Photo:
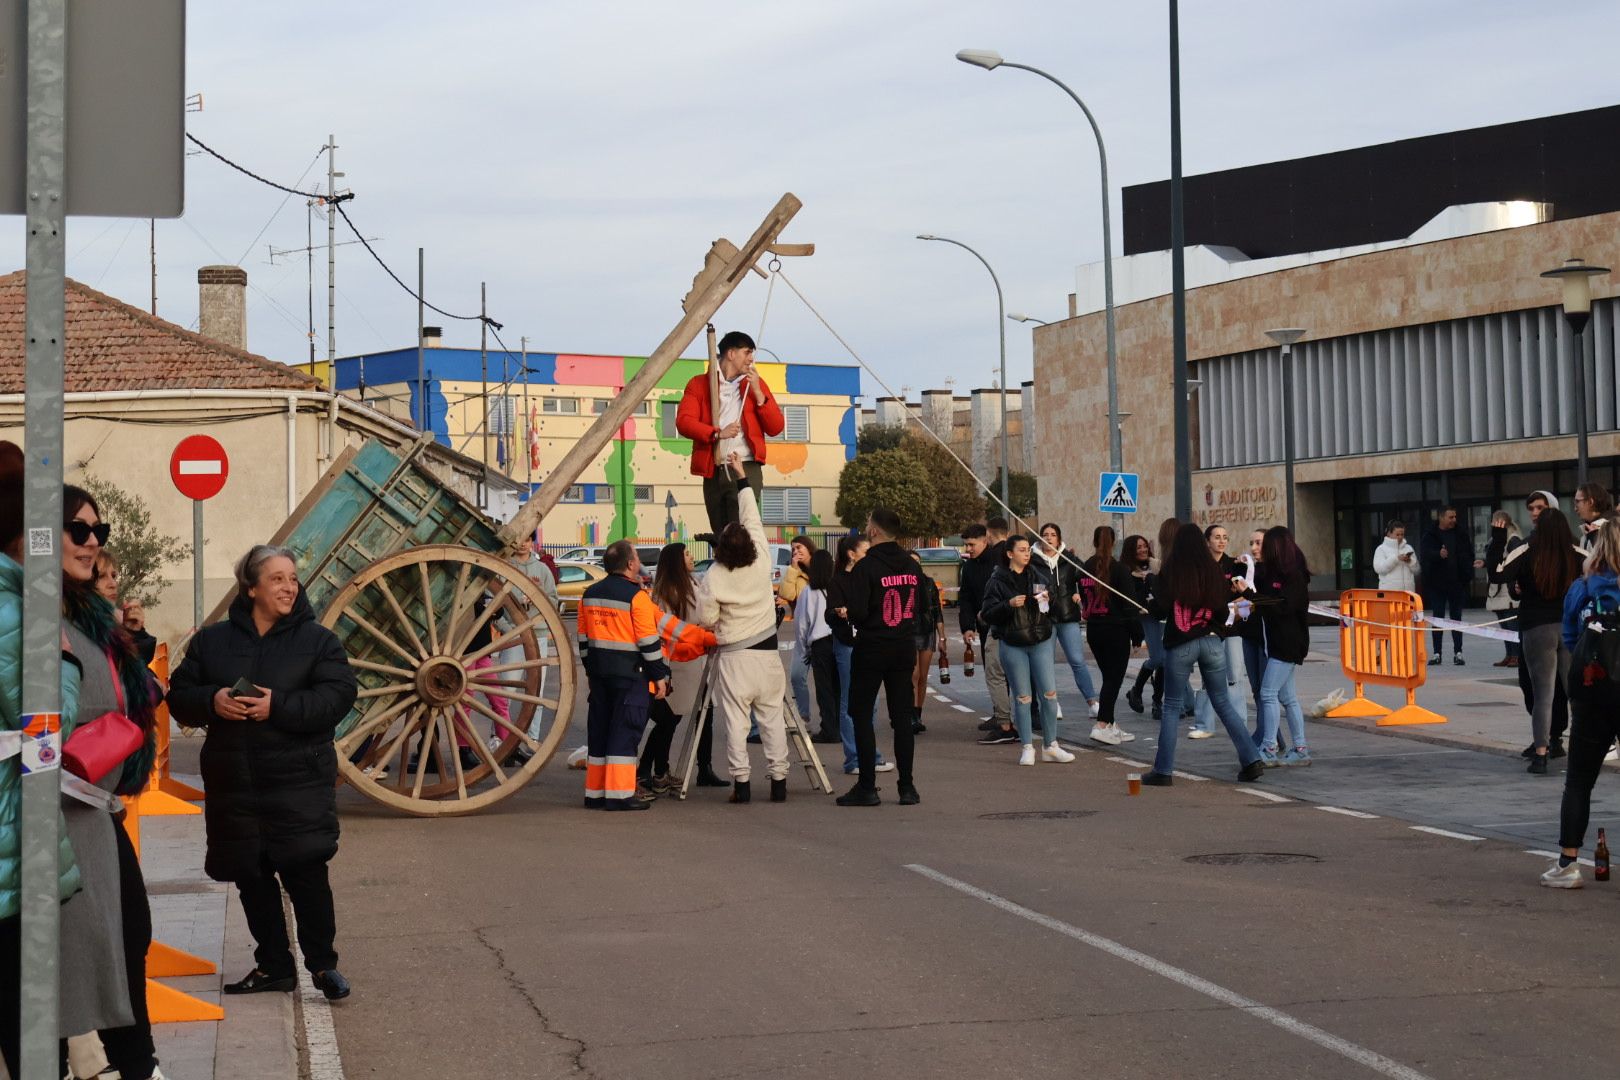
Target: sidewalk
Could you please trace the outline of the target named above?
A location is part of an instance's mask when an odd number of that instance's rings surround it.
[[[204,835],[202,816],[144,817],[141,822],[141,862],[151,906],[155,940],[208,960],[220,969],[216,975],[161,979],[162,984],[210,1003],[221,1003],[221,982],[239,978],[253,967],[253,944],[232,887],[209,881],[203,873]],[[154,1024],[154,1038],[162,1070],[173,1080],[210,1080],[215,1077],[251,1076],[268,1080],[297,1080],[300,1074],[294,998],[286,993],[224,998],[224,1021]],[[173,743],[175,778],[201,786],[193,771],[202,739],[177,736]]]

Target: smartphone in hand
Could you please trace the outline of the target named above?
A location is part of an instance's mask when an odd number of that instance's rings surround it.
[[[260,696],[258,687],[245,677],[238,679],[229,692],[230,696],[235,698]]]

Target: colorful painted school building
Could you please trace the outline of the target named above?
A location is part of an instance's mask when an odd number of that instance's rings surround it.
[[[426,424],[439,442],[534,490],[647,361],[640,357],[494,351],[444,347],[435,330],[425,332],[420,383],[415,347],[340,358],[334,364],[303,365],[324,383],[401,420],[417,423],[420,394],[426,394]],[[626,537],[652,541],[684,539],[708,529],[700,479],[689,472],[691,443],[675,431],[675,412],[688,379],[706,372],[706,360],[678,360],[543,522],[542,539],[546,545],[603,544]],[[757,368],[784,410],[785,430],[768,447],[762,512],[769,535],[784,538],[805,527],[837,525],[834,507],[841,468],[853,456],[860,381],[857,367],[788,363],[760,363]]]

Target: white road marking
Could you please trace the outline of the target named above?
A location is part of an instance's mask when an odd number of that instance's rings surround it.
[[[1115,756],[1110,756],[1106,760],[1146,770],[1151,770],[1151,764],[1141,762],[1126,758]]]
[[[1291,799],[1250,786],[1239,786],[1235,790],[1245,794],[1252,795],[1276,803],[1290,803]]]
[[[1178,770],[1172,770],[1172,776],[1188,780],[1202,782],[1210,778],[1203,776],[1189,773]]]
[[[1485,841],[1485,837],[1451,831],[1435,827],[1420,825],[1412,825],[1412,830],[1449,838],[1476,842]]]
[[[1368,813],[1354,810],[1330,806],[1318,806],[1316,809],[1328,812],[1360,819],[1377,819],[1378,815]]]
[[[905,868],[945,886],[1101,951],[1280,1028],[1385,1076],[1405,1080],[1431,1080],[1426,1075],[1400,1063],[1200,977],[1124,945],[1028,908],[920,864],[907,864]]]
[[[304,1039],[309,1061],[309,1080],[346,1080],[333,1024],[331,1004],[304,974],[304,958],[297,944],[296,919],[289,901],[284,901],[284,913],[287,920],[299,986],[298,1009],[301,1015]]]
[[[1540,856],[1552,859],[1556,859],[1560,857],[1561,853],[1557,851],[1544,850],[1538,849],[1527,849],[1524,853],[1532,855]],[[1586,858],[1578,858],[1578,862],[1582,865],[1589,867],[1594,867],[1595,863],[1591,860]]]
[[[971,714],[977,711],[972,708],[959,704],[954,704],[952,708],[960,712]]]
[[[939,702],[949,704],[954,700],[936,692],[935,690],[934,695]]]

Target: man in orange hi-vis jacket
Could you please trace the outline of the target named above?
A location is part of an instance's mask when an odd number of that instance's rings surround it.
[[[636,797],[636,772],[639,746],[652,697],[663,698],[669,690],[669,670],[664,660],[658,622],[661,614],[640,584],[641,564],[634,544],[622,539],[605,549],[602,565],[609,575],[589,587],[581,599],[578,615],[578,648],[589,683],[587,734],[588,750],[584,802],[586,809],[645,810],[649,804]]]

